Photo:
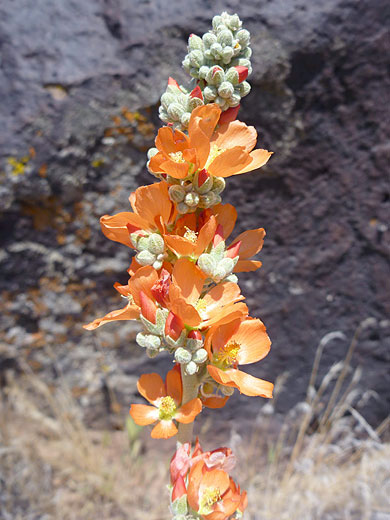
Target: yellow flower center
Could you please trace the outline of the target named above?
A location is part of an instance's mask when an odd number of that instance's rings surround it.
[[[237,357],[240,350],[240,345],[237,341],[232,341],[221,348],[214,356],[215,361],[224,365],[229,366],[233,364],[237,363]]]
[[[197,233],[185,226],[186,231],[183,237],[193,243],[196,243],[197,239]]]
[[[225,151],[225,149],[221,148],[220,148],[214,143],[211,147],[208,159],[206,164],[205,166],[206,170],[215,159],[217,157]]]
[[[204,490],[200,501],[200,510],[204,510],[205,508],[209,508],[212,506],[221,499],[221,496],[219,488],[213,487],[209,487]]]
[[[171,396],[167,396],[163,398],[162,399],[159,405],[159,419],[162,420],[171,420],[176,410],[176,406],[174,401],[172,397]]]
[[[207,307],[207,303],[201,298],[199,299],[198,299],[195,305],[196,310],[201,313],[206,311]]]
[[[186,162],[184,158],[183,157],[183,153],[180,151],[176,152],[173,152],[169,153],[169,155],[172,161],[176,163],[184,163]]]

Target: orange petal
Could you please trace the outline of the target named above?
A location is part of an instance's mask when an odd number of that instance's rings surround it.
[[[166,387],[167,395],[171,396],[174,400],[177,406],[181,405],[182,397],[182,383],[180,371],[174,368],[168,371],[166,378]]]
[[[191,327],[198,327],[202,321],[201,317],[195,308],[190,304],[186,302],[183,298],[178,297],[173,300],[173,302],[171,305],[171,311],[177,315],[182,319],[185,324]],[[170,298],[172,301],[171,295],[173,293],[171,284],[170,291]]]
[[[129,412],[135,423],[142,426],[148,425],[153,423],[159,419],[159,412],[156,407],[142,404],[132,404]]]
[[[166,439],[175,436],[178,431],[177,427],[175,425],[172,420],[162,420],[154,427],[151,433],[151,437],[156,439],[161,438],[162,438]]]
[[[212,242],[217,226],[217,221],[213,214],[210,219],[203,225],[199,233],[196,244],[195,255],[197,259],[208,246]]]
[[[168,155],[179,151],[183,151],[189,147],[189,140],[187,136],[182,131],[178,130],[174,130],[170,127],[166,126],[159,129],[155,142],[156,146],[160,152],[163,152]]]
[[[207,138],[210,139],[214,131],[219,119],[221,112],[220,107],[216,104],[207,104],[198,107],[192,111],[188,129],[189,136],[192,146],[194,145],[192,137],[193,133],[196,128],[200,128]]]
[[[128,285],[135,302],[139,306],[141,306],[140,293],[141,291],[147,295],[150,299],[154,301],[154,297],[151,290],[152,286],[156,283],[159,278],[157,271],[151,266],[144,266],[139,268],[130,279]]]
[[[198,299],[202,291],[204,282],[206,275],[192,262],[186,258],[179,258],[175,264],[172,275],[172,280],[179,288],[184,299],[189,303],[195,303]]]
[[[233,270],[233,272],[237,273],[240,272],[249,272],[254,271],[261,267],[262,263],[262,262],[258,261],[248,260],[239,260]]]
[[[208,313],[217,307],[219,307],[239,301],[245,298],[241,294],[239,286],[233,282],[225,282],[214,287],[204,296],[203,301],[207,307],[207,313]]]
[[[168,191],[168,186],[166,182],[161,182],[138,188],[135,193],[135,200],[134,204],[136,212],[144,218],[150,225],[149,229],[156,225],[157,228],[157,218],[161,216],[163,222],[168,223],[172,215],[172,209],[173,205],[169,198]]]
[[[130,240],[127,224],[131,224],[140,229],[149,229],[148,223],[145,219],[134,213],[128,212],[122,212],[113,216],[107,215],[100,218],[101,229],[104,235],[111,240],[121,243],[133,248],[133,245]]]
[[[203,326],[208,326],[206,327],[217,325],[221,326],[222,325],[238,318],[242,318],[248,315],[248,308],[244,302],[240,302],[231,305],[227,305],[220,310],[215,311],[211,318],[204,322]]]
[[[156,373],[142,374],[137,383],[137,388],[139,393],[147,400],[152,404],[155,404],[158,400],[167,395],[165,385],[160,375]]]
[[[179,422],[184,424],[188,424],[194,421],[195,417],[202,411],[202,403],[199,398],[195,398],[181,406],[175,415],[175,419]]]
[[[257,169],[266,164],[273,153],[263,149],[257,149],[249,153],[251,161],[240,170],[231,175],[236,175],[248,172]]]
[[[254,230],[248,230],[240,234],[232,243],[230,247],[237,243],[237,242],[241,241],[239,252],[239,258],[243,260],[255,255],[260,251],[264,243],[265,231],[262,227]]]
[[[238,318],[240,319],[235,319],[221,326],[212,328],[207,335],[206,342],[210,350],[215,353],[221,350],[228,343],[232,341],[232,337],[238,330],[243,318]]]
[[[125,308],[112,311],[103,317],[95,319],[94,321],[84,326],[85,329],[89,330],[93,330],[108,322],[138,319],[140,314],[140,310],[138,306],[128,304]]]
[[[208,365],[207,368],[210,375],[214,380],[221,384],[239,389],[240,392],[248,396],[261,396],[267,398],[272,398],[273,384],[267,381],[260,379],[238,370],[234,369],[229,369],[224,371],[212,365]]]
[[[200,460],[191,467],[188,479],[187,496],[188,502],[190,506],[194,511],[198,511],[199,507],[199,491],[200,485],[203,475],[203,469],[205,465],[204,461]]]
[[[162,173],[163,171],[161,165],[168,160],[168,158],[164,153],[160,152],[159,152],[151,158],[149,162],[148,167],[153,173]]]
[[[164,240],[167,245],[177,256],[181,256],[188,257],[193,255],[196,247],[196,245],[183,237],[176,235],[164,235]]]
[[[230,204],[220,204],[213,207],[212,210],[213,214],[217,217],[217,223],[221,225],[223,229],[223,236],[225,240],[229,237],[234,228],[237,217],[237,212],[234,206]]]
[[[161,170],[165,173],[177,179],[184,179],[188,174],[190,165],[186,162],[180,163],[175,162],[171,159],[161,163]]]
[[[218,469],[212,469],[204,473],[199,487],[199,492],[201,496],[203,491],[210,487],[219,489],[221,496],[225,493],[229,487],[230,483],[229,475],[225,471]]]
[[[221,149],[228,149],[237,146],[243,147],[245,151],[249,153],[256,145],[257,137],[256,129],[252,126],[248,126],[242,122],[237,120],[230,123],[221,125],[212,137],[211,142],[216,144]]]
[[[218,409],[224,407],[226,403],[229,398],[229,396],[222,397],[216,396],[211,396],[213,397],[204,398],[202,401],[204,406],[208,408],[214,409]]]
[[[231,336],[230,341],[235,341],[241,346],[237,356],[238,364],[247,364],[254,363],[264,358],[269,352],[271,346],[271,342],[266,332],[266,329],[263,323],[258,319],[246,319],[240,323],[236,332]]]
[[[236,174],[244,168],[251,162],[251,158],[249,155],[242,147],[237,146],[227,150],[223,152],[215,158],[208,168],[209,173],[215,176],[228,177]]]

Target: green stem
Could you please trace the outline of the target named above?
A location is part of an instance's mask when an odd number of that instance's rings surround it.
[[[181,365],[181,371],[183,387],[182,405],[190,401],[198,396],[199,384],[197,374],[191,375],[186,374],[184,365]],[[178,434],[177,441],[182,444],[187,442],[192,443],[193,432],[194,422],[190,422],[192,423],[186,424],[179,423],[178,430]]]

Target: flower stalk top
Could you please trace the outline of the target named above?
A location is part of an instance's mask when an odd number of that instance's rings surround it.
[[[107,238],[126,246],[134,253],[128,271],[128,283],[113,285],[125,302],[124,306],[92,321],[84,327],[91,331],[114,321],[137,320],[142,327],[135,340],[151,359],[164,351],[172,356],[173,366],[164,379],[156,372],[141,375],[137,385],[138,392],[148,403],[132,403],[129,413],[136,424],[151,427],[151,437],[161,439],[178,436],[178,448],[171,462],[171,512],[175,520],[225,520],[241,518],[247,506],[247,496],[229,475],[236,460],[229,447],[203,452],[198,440],[192,449],[192,424],[204,407],[223,408],[236,389],[247,396],[272,398],[273,384],[242,371],[241,365],[257,363],[269,353],[271,343],[262,320],[251,317],[238,283],[237,273],[257,270],[262,262],[252,258],[261,251],[266,233],[262,227],[234,234],[237,212],[232,204],[222,204],[221,194],[225,188],[227,178],[256,170],[267,163],[272,153],[256,146],[257,130],[236,119],[241,99],[250,89],[247,78],[251,71],[249,37],[238,16],[224,13],[213,18],[213,29],[201,37],[191,34],[183,66],[196,83],[186,89],[171,78],[161,100],[160,117],[167,124],[158,130],[154,147],[148,151],[147,169],[159,182],[138,188],[129,198],[131,208],[114,215],[104,215],[100,221],[102,231]]]

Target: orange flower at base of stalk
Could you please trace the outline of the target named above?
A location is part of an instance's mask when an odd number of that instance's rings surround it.
[[[169,127],[164,127],[159,130],[155,143],[158,153],[150,159],[149,168],[152,173],[165,174],[178,179],[183,179],[199,170],[206,169],[211,176],[227,177],[244,173],[257,169],[265,164],[273,153],[263,149],[252,150],[256,146],[257,133],[254,127],[249,127],[244,123],[238,120],[223,124],[216,128],[220,118],[221,110],[217,104],[207,104],[196,108],[191,114],[188,130],[188,136],[179,130],[174,130]]]
[[[137,386],[139,393],[152,405],[132,404],[129,412],[135,423],[142,426],[157,423],[152,430],[151,435],[152,438],[162,438],[166,439],[174,436],[178,431],[174,421],[185,424],[193,422],[195,418],[202,410],[202,404],[200,399],[196,398],[182,405],[182,384],[180,371],[174,368],[167,373],[165,385],[160,375],[154,373],[150,374],[143,374],[138,381]]]
[[[237,369],[237,365],[254,363],[264,358],[269,352],[271,343],[264,325],[259,319],[246,318],[232,321],[219,327],[212,327],[206,335],[204,348],[208,351],[210,363],[207,367],[209,375],[218,383],[225,386],[236,388],[242,393],[249,396],[259,396],[271,399],[274,384],[250,375]]]

